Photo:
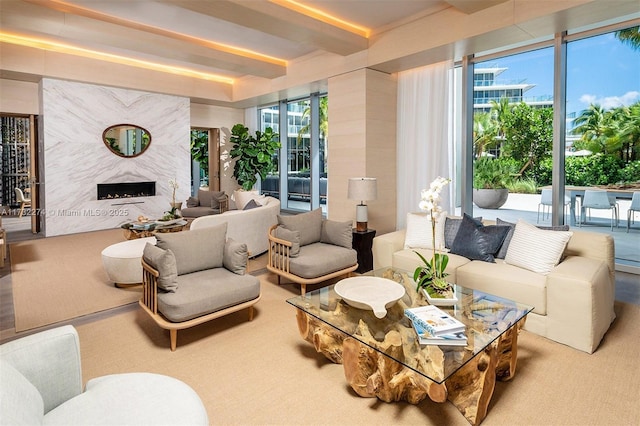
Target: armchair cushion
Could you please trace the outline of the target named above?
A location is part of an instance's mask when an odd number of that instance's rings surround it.
[[[166,291],[175,292],[177,288],[177,268],[175,256],[171,250],[165,250],[147,242],[143,250],[143,259],[159,272],[158,283],[158,287]]]
[[[216,209],[220,207],[219,201],[219,197],[224,196],[224,191],[211,191],[199,189],[198,194],[199,205],[209,207]]]
[[[227,223],[224,222],[216,226],[209,227],[174,233],[159,233],[156,235],[157,245],[160,249],[171,250],[174,254],[177,266],[177,271],[178,275],[182,275],[207,269],[222,267],[226,237]]]
[[[199,200],[197,197],[193,197],[191,196],[187,199],[186,204],[186,206],[189,208],[197,207],[201,204],[199,204]]]
[[[322,220],[322,212],[320,207],[312,211],[296,215],[288,216],[284,216],[278,215],[278,224],[292,231],[300,231],[300,245],[303,246],[314,243],[319,242],[321,238]]]
[[[317,242],[313,244],[307,245],[300,248],[300,255],[296,258],[290,259],[290,273],[306,279],[314,278],[329,274],[349,267],[353,265],[357,264],[357,252],[350,248],[346,248]]]
[[[286,228],[282,225],[279,225],[275,230],[274,235],[276,238],[284,240],[290,242],[292,245],[289,252],[289,256],[293,258],[297,257],[299,255],[300,247],[300,231],[292,231]]]
[[[230,271],[240,275],[245,275],[246,270],[248,255],[247,245],[233,240],[230,238],[225,242],[223,257],[223,266]]]
[[[241,275],[235,274],[223,267],[219,267],[178,276],[179,291],[172,293],[158,293],[158,306],[164,317],[172,322],[177,323],[200,317],[236,305],[240,303],[258,298],[260,294],[260,286],[257,278],[249,274]]]
[[[322,221],[320,242],[331,244],[347,248],[352,248],[352,237],[353,239],[352,225],[352,221],[341,222],[329,220]]]
[[[37,425],[43,423],[44,413],[44,403],[42,398],[36,387],[11,365],[6,362],[0,362],[0,370],[2,374],[2,380],[0,380],[0,424],[7,425]]]

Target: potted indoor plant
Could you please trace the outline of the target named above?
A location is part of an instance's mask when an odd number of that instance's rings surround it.
[[[513,180],[513,168],[508,164],[499,160],[486,157],[481,157],[474,162],[473,187],[473,201],[478,207],[488,209],[498,209],[507,201],[508,195],[508,186]]]
[[[257,181],[257,176],[264,180],[268,174],[275,170],[275,164],[273,157],[281,146],[278,140],[278,134],[273,132],[272,128],[268,127],[263,132],[259,131],[255,131],[255,137],[249,133],[249,129],[242,124],[235,124],[232,129],[230,141],[233,144],[230,153],[231,158],[236,160],[234,168],[233,176],[244,190],[248,191],[252,189]]]
[[[421,191],[421,200],[419,204],[419,208],[428,213],[431,222],[432,250],[432,256],[430,260],[426,260],[419,252],[413,251],[422,259],[423,264],[415,269],[413,278],[416,283],[416,292],[422,289],[428,299],[453,299],[453,286],[444,278],[448,275],[445,271],[449,259],[447,254],[442,253],[438,253],[436,249],[436,222],[443,211],[440,205],[440,194],[445,185],[449,183],[451,179],[438,177],[430,184],[430,188]]]

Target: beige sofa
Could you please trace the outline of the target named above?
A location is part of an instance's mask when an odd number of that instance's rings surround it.
[[[203,216],[194,219],[190,226],[191,231],[192,230],[215,226],[225,222],[228,224],[227,231],[227,237],[246,244],[249,252],[249,257],[254,257],[267,251],[269,246],[268,235],[269,228],[278,223],[277,217],[280,212],[280,200],[267,196],[256,197],[256,201],[261,204],[261,206],[244,210],[230,210],[220,214]]]
[[[450,260],[446,270],[450,281],[466,287],[514,300],[536,307],[528,316],[524,329],[588,353],[595,351],[615,317],[613,307],[615,295],[614,244],[611,235],[572,230],[573,234],[565,249],[563,259],[547,276],[508,264],[497,258],[495,264],[471,259],[449,253]],[[374,268],[390,266],[413,272],[420,264],[420,260],[412,249],[404,249],[405,229],[375,237],[373,243]],[[429,259],[432,253],[431,249],[415,249]]]

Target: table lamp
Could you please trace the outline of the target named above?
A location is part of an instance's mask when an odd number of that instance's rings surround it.
[[[377,197],[377,182],[376,178],[359,177],[357,178],[349,178],[348,193],[348,199],[356,200],[360,200],[360,204],[356,205],[356,231],[361,232],[367,231],[368,227],[368,223],[367,206],[364,201],[375,200]]]

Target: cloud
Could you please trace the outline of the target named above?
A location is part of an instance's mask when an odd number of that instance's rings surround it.
[[[599,105],[606,110],[622,106],[627,106],[632,104],[640,100],[640,92],[636,91],[630,91],[621,96],[612,96],[600,98],[594,95],[589,94],[585,94],[580,97],[581,102],[587,105],[595,104]]]

